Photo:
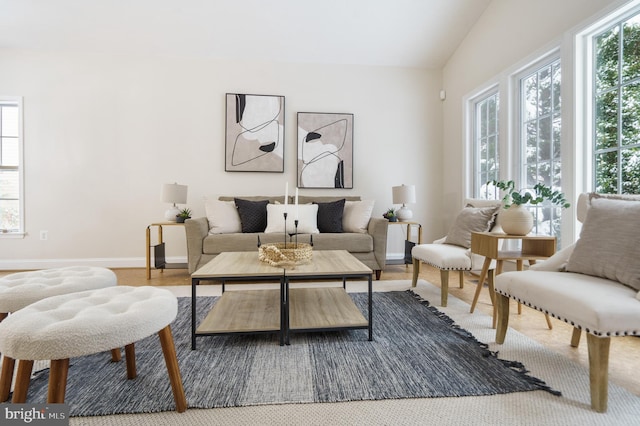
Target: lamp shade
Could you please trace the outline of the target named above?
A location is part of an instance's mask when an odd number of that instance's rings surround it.
[[[187,185],[180,185],[176,183],[172,184],[164,184],[162,190],[162,201],[167,203],[178,204],[185,204],[187,200],[187,192],[188,188]]]
[[[403,185],[399,186],[392,187],[392,191],[393,201],[394,204],[399,204],[416,203],[415,185]]]

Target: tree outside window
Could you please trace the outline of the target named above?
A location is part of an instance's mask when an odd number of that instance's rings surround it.
[[[640,13],[613,26],[594,37],[594,151],[594,190],[603,193],[640,193]]]

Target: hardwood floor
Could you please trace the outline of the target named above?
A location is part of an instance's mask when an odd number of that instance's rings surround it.
[[[572,332],[572,327],[561,321],[551,318],[553,329],[548,330],[543,314],[523,306],[521,315],[514,314],[510,318],[509,325],[552,350],[577,362],[588,368],[588,358],[585,335],[583,335],[578,348],[572,348],[569,344]],[[640,396],[640,382],[637,372],[640,367],[640,337],[618,337],[611,340],[609,378],[613,382]],[[138,286],[143,285],[165,286],[190,285],[190,275],[186,270],[176,269],[163,271],[152,270],[151,279],[146,281],[146,273],[144,268],[113,268],[120,285]],[[474,275],[466,275],[464,289],[458,288],[458,274],[451,274],[449,287],[450,294],[470,304],[472,302],[478,277]],[[403,265],[388,265],[382,275],[381,280],[411,280],[412,267]],[[427,265],[422,265],[420,278],[439,286],[440,280],[439,271]],[[487,290],[483,288],[476,310],[491,315],[492,307]],[[0,277],[11,272],[9,271],[0,271]],[[514,302],[513,312],[517,312]]]

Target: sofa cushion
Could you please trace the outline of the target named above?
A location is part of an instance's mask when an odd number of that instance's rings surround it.
[[[373,238],[370,234],[362,233],[322,233],[313,235],[313,242],[314,250],[346,250],[352,253],[367,253],[373,251]],[[299,236],[299,242],[307,242],[308,240],[303,236]]]
[[[284,235],[276,233],[264,234],[266,233],[237,233],[233,234],[210,234],[205,237],[203,241],[203,254],[217,254],[230,251],[255,251],[257,260],[257,249],[258,237],[262,244],[273,243],[280,243],[284,242]],[[303,240],[304,243],[309,240]]]
[[[265,230],[267,223],[267,211],[266,207],[269,202],[268,200],[258,201],[251,201],[237,198],[234,200],[237,207],[241,222],[243,233],[262,232]]]
[[[237,207],[233,201],[221,201],[207,197],[205,197],[205,211],[209,226],[209,233],[213,234],[218,233],[235,233],[243,231],[240,218]]]
[[[579,239],[566,267],[567,271],[585,274],[617,281],[633,288],[640,291],[640,262],[638,262],[638,241],[640,241],[640,201],[635,201],[596,197],[592,199]]]
[[[298,225],[297,232],[301,234],[312,233],[319,233],[317,224],[318,206],[313,204],[294,205],[274,204],[269,204],[267,207],[267,225],[264,233],[284,233],[285,229],[284,213],[286,208],[288,214],[286,223],[287,233],[292,234],[296,233],[295,220],[297,209],[298,221]]]
[[[446,237],[445,242],[447,244],[457,245],[462,247],[469,248],[471,244],[471,232],[482,232],[489,231],[495,220],[494,216],[498,213],[500,206],[491,206],[489,207],[465,207],[458,215],[454,223],[450,229]]]
[[[210,234],[205,237],[203,243],[203,254],[217,254],[229,251],[257,251],[257,243],[259,237],[262,244],[275,243],[280,243],[284,242],[284,234],[274,233],[239,233],[235,234]],[[350,233],[329,233],[323,234],[302,234],[298,235],[298,243],[309,243],[313,238],[314,250],[335,250],[337,249],[346,250],[352,253],[367,253],[373,251],[373,238],[370,234]],[[287,235],[287,241],[290,241]]]
[[[345,198],[337,201],[324,203],[316,203],[318,207],[317,216],[317,223],[319,232],[324,233],[343,233],[343,218],[345,202]]]
[[[640,304],[635,297],[636,291],[615,281],[593,276],[576,273],[562,272],[530,271],[515,271],[502,273],[495,278],[495,288],[498,293],[515,299],[533,308],[544,307],[544,311],[572,325],[577,326],[595,335],[615,335],[638,334],[640,329]]]
[[[374,205],[374,200],[364,200],[360,201],[346,201],[343,216],[343,231],[351,233],[366,233],[369,222],[370,221]]]

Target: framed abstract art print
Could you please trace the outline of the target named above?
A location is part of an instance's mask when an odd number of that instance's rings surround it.
[[[284,172],[284,112],[285,100],[284,96],[278,96],[226,93],[226,100],[225,170],[226,171],[265,172]]]

